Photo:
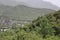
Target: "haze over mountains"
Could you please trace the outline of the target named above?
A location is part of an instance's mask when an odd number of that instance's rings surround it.
[[[3,5],[1,4],[6,5],[12,6],[13,5],[18,5],[16,4],[17,2],[13,0],[0,0],[0,5]]]
[[[27,7],[23,5],[18,5],[20,6],[13,7],[7,10],[6,9],[4,13],[3,11],[3,15],[11,17],[15,19],[17,18],[18,19],[26,19],[37,18],[37,17],[42,15],[47,14],[54,11],[54,10],[47,9],[41,8],[40,9],[36,8]]]
[[[12,0],[0,0],[0,15],[2,15],[10,17],[12,19],[18,19],[16,20],[25,19],[33,19],[39,17],[37,16],[41,16],[49,13],[59,9],[59,7],[58,7],[55,5],[54,5],[51,3],[41,0],[36,1],[32,0],[30,1],[28,0],[24,1],[20,0],[22,1],[18,1],[14,0],[16,1]]]
[[[18,1],[19,0],[0,0],[0,4],[12,6],[21,5],[25,5],[30,7],[39,8],[45,8],[49,9],[58,10],[60,9],[58,6],[52,4],[52,3],[41,0],[36,0],[38,1],[32,0],[24,0],[26,1],[22,0]]]

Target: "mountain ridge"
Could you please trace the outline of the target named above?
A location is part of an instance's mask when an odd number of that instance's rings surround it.
[[[23,1],[24,0],[19,1],[9,0],[0,0],[0,4],[11,6],[24,5],[29,7],[38,8],[45,8],[55,10],[59,10],[60,8],[57,6],[49,2],[41,0],[36,0],[38,1],[33,0],[29,0]]]
[[[3,11],[3,15],[5,15],[13,18],[22,19],[29,19],[33,18],[31,19],[36,18],[39,16],[50,13],[51,12],[55,11],[56,10],[46,9],[43,8],[42,10],[42,8],[38,9],[40,8],[35,8],[27,7],[23,5],[18,5],[20,6],[16,6],[9,9],[4,12]]]

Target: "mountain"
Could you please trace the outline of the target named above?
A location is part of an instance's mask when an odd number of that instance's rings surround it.
[[[49,13],[59,9],[60,8],[48,2],[41,0],[36,1],[34,0],[27,0],[23,2],[23,1],[18,2],[20,1],[8,0],[0,0],[0,15],[4,15],[9,17],[13,19],[20,19],[18,20],[23,19],[34,19],[38,17],[39,16],[41,16]],[[18,5],[18,6],[17,7],[17,5]]]
[[[18,5],[20,6],[16,6],[11,8],[7,10],[5,10],[5,13],[4,11],[2,15],[4,15],[10,17],[10,18],[19,20],[22,19],[33,19],[39,17],[37,16],[41,16],[49,13],[55,11],[55,10],[48,9],[42,8],[38,9],[40,8],[33,8],[22,5]]]
[[[0,0],[0,4],[12,6],[21,5],[23,5],[35,8],[45,8],[49,9],[58,10],[60,9],[59,7],[49,2],[41,0],[36,0],[38,1],[34,0],[24,0],[26,1],[22,0]]]
[[[13,7],[11,6],[7,6],[2,4],[1,6],[0,4],[0,15],[1,15],[7,10]]]

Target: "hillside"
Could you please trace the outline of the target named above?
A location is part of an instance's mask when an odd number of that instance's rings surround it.
[[[4,15],[12,18],[13,19],[18,19],[16,20],[23,19],[34,19],[38,17],[39,16],[43,16],[41,15],[47,14],[54,11],[54,10],[42,8],[38,9],[39,8],[33,8],[22,5],[17,6],[13,7],[8,10],[7,10],[2,14]]]
[[[3,5],[1,3],[0,8],[0,15],[1,15],[7,10],[11,8],[13,6],[9,6]]]
[[[39,17],[35,20],[31,21],[33,22],[29,24],[27,24],[23,27],[17,25],[13,25],[12,28],[7,31],[3,32],[0,32],[0,40],[60,40],[60,10],[55,12]],[[14,26],[14,30],[13,28]],[[0,24],[0,26],[1,26],[1,25]]]

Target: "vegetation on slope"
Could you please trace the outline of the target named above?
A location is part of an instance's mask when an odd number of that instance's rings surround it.
[[[46,15],[41,17],[39,17],[35,20],[31,22],[33,23],[25,25],[22,29],[22,27],[18,27],[18,25],[15,29],[11,29],[9,30],[4,32],[0,32],[0,40],[60,40],[60,9],[59,11],[49,14]]]
[[[13,7],[11,6],[0,5],[0,15],[1,15],[7,10]]]
[[[2,14],[9,17],[10,17],[10,18],[19,20],[22,19],[32,19],[37,18],[37,17],[42,15],[47,14],[54,11],[55,10],[41,8],[40,9],[36,8],[33,8],[22,5],[17,6],[10,8],[12,9],[7,10]]]

